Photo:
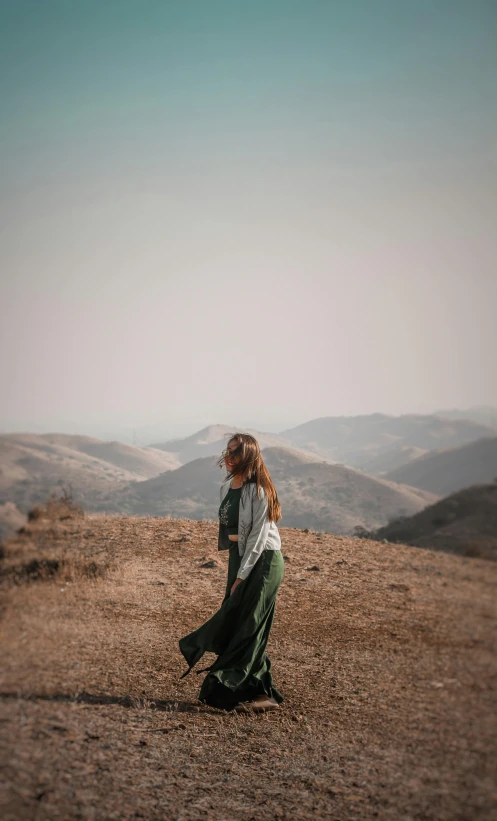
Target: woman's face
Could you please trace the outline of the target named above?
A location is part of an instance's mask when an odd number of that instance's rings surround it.
[[[237,443],[229,443],[226,450],[226,454],[224,460],[227,471],[231,473],[236,463],[236,461],[231,460],[228,454],[233,452],[237,447]]]

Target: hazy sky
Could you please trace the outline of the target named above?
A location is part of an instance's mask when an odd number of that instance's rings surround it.
[[[174,0],[0,0],[1,370],[0,430],[92,431],[162,423],[179,435],[216,422],[276,431],[315,417],[337,414],[427,412],[443,407],[497,404],[497,277],[495,272],[497,209],[497,4],[492,0]]]

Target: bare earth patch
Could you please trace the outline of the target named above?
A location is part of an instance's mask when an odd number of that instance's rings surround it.
[[[7,544],[0,564],[2,652],[1,697],[2,767],[1,820],[143,819],[161,821],[292,819],[469,821],[495,818],[496,659],[495,646],[497,565],[482,560],[281,527],[285,577],[278,597],[275,622],[268,648],[275,682],[286,699],[279,711],[255,716],[223,712],[199,705],[196,698],[204,674],[179,678],[187,668],[177,646],[178,638],[201,624],[218,608],[224,594],[227,555],[217,552],[217,523],[203,521],[93,515],[54,520],[36,519]],[[197,667],[206,667],[214,658],[206,655]]]

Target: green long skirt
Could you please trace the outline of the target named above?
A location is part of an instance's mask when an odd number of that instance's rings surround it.
[[[236,578],[241,559],[239,555],[237,543],[230,542],[228,573],[225,595],[220,608],[212,617],[196,630],[179,640],[179,647],[190,668],[182,677],[188,674],[205,652],[213,652],[219,657],[211,666],[197,672],[209,671],[200,688],[199,700],[212,706],[231,711],[239,702],[251,700],[258,695],[266,694],[280,703],[285,700],[273,683],[271,672],[271,663],[266,653],[266,647],[275,613],[276,595],[284,575],[284,561],[280,550],[264,550],[247,578],[241,582],[230,597],[230,590]]]

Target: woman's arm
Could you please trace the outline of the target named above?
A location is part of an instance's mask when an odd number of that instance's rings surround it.
[[[246,542],[244,554],[237,573],[237,579],[243,580],[247,578],[262,552],[268,536],[270,525],[267,515],[268,510],[268,506],[264,490],[261,485],[260,490],[260,496],[258,497],[254,487],[252,506],[252,527]]]

